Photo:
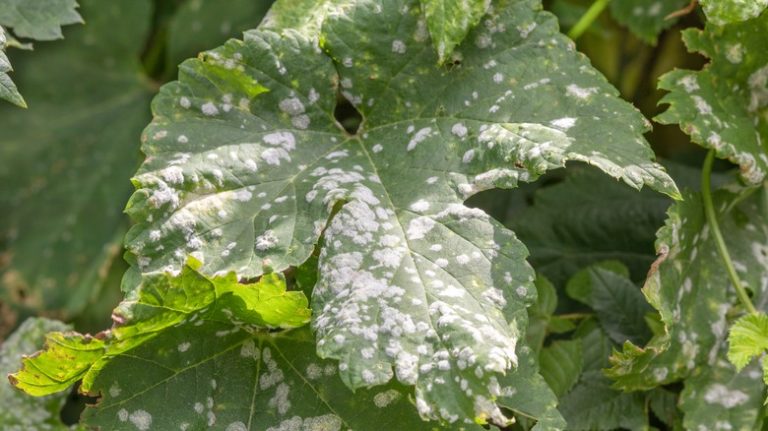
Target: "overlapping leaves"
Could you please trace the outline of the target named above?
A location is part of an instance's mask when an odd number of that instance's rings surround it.
[[[692,426],[707,423],[707,418],[698,413],[709,408],[739,408],[742,413],[731,415],[732,423],[743,422],[748,430],[763,418],[755,399],[761,399],[764,390],[759,371],[750,368],[739,373],[725,358],[725,343],[730,315],[734,313],[735,294],[721,263],[713,238],[705,221],[700,199],[697,194],[689,194],[683,202],[670,209],[667,225],[660,231],[657,246],[660,256],[643,290],[649,301],[660,313],[666,331],[656,335],[645,347],[639,347],[629,342],[625,343],[623,351],[612,355],[612,367],[609,372],[617,387],[630,390],[647,389],[685,379],[687,389],[683,395],[683,409],[686,414],[685,422]],[[768,212],[765,205],[766,193],[765,185],[757,188],[730,187],[714,194],[718,220],[739,275],[752,292],[756,308],[765,310],[768,273]]]
[[[666,18],[671,14],[686,6],[690,2],[687,0],[624,0],[611,2],[611,12],[613,16],[618,22],[627,27],[635,34],[647,42],[655,44],[658,36],[663,30],[673,25],[676,20]]]
[[[677,123],[698,145],[715,150],[718,157],[727,159],[740,166],[743,179],[751,184],[759,184],[766,176],[768,169],[768,122],[766,116],[768,105],[768,53],[764,48],[765,43],[764,36],[768,30],[768,13],[754,19],[720,27],[708,23],[706,30],[690,29],[684,32],[684,40],[690,50],[699,52],[710,58],[711,62],[701,71],[676,70],[665,75],[660,79],[659,88],[671,91],[661,102],[670,104],[669,109],[658,117],[658,121],[667,124]]]
[[[151,15],[150,2],[142,0],[90,1],[81,1],[87,25],[72,27],[65,40],[54,44],[38,45],[34,52],[18,51],[13,62],[25,71],[18,78],[31,109],[20,110],[10,106],[0,106],[0,181],[3,185],[0,202],[0,300],[20,313],[53,312],[63,318],[70,318],[83,310],[96,293],[112,259],[119,251],[119,244],[127,225],[120,203],[130,195],[130,186],[126,180],[139,162],[137,138],[148,118],[147,107],[152,92],[140,70],[139,57]]]
[[[516,363],[515,343],[525,325],[525,307],[535,299],[531,271],[524,260],[525,250],[512,234],[482,212],[462,206],[463,200],[482,189],[513,186],[572,160],[585,161],[639,189],[644,183],[674,196],[677,190],[640,137],[647,125],[558,33],[555,20],[534,1],[507,1],[468,37],[460,65],[440,69],[423,24],[419,3],[406,1],[358,1],[329,13],[319,38],[326,54],[319,54],[313,38],[289,29],[279,33],[261,29],[182,65],[179,81],[163,88],[153,104],[155,119],[146,131],[144,149],[148,158],[134,179],[137,190],[127,208],[137,224],[129,234],[127,244],[142,272],[177,269],[188,253],[202,261],[202,272],[236,271],[241,277],[257,277],[265,264],[279,271],[307,260],[321,233],[325,236],[319,259],[319,279],[312,296],[319,355],[339,360],[340,377],[353,388],[386,384],[395,374],[400,382],[416,386],[417,407],[425,418],[505,421],[493,400],[501,395],[496,380]],[[341,129],[333,118],[337,90],[363,115],[363,125],[353,136]],[[595,142],[595,131],[600,129],[602,140]]]
[[[76,10],[77,6],[76,0],[4,0],[0,5],[0,99],[4,99],[22,107],[26,107],[26,102],[8,75],[12,69],[7,57],[3,51],[8,45],[21,46],[16,39],[5,33],[12,29],[15,37],[44,41],[63,38],[61,27],[70,24],[81,23],[82,19]]]

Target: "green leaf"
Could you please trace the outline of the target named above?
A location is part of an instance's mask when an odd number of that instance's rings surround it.
[[[582,341],[578,339],[574,340],[556,341],[543,349],[539,356],[539,360],[541,369],[541,373],[549,386],[553,390],[557,397],[561,397],[570,390],[578,380],[582,370]]]
[[[0,423],[5,431],[50,430],[64,430],[68,428],[59,420],[59,414],[66,400],[67,394],[62,394],[41,398],[32,398],[10,386],[6,381],[0,384]],[[3,342],[0,348],[0,376],[4,376],[16,369],[23,356],[33,354],[43,342],[44,336],[49,331],[65,331],[71,328],[61,322],[40,318],[30,318],[25,321],[10,337]]]
[[[192,262],[177,275],[159,273],[146,276],[138,287],[113,311],[113,319],[118,324],[95,339],[75,333],[56,333],[49,335],[46,348],[40,355],[25,360],[23,370],[12,376],[17,386],[33,395],[45,395],[59,391],[82,379],[84,391],[89,391],[93,382],[102,370],[118,356],[145,343],[186,322],[201,324],[212,322],[229,324],[233,332],[243,331],[251,333],[267,328],[295,328],[308,323],[310,314],[307,298],[300,292],[288,292],[283,279],[278,274],[265,274],[257,283],[239,284],[234,273],[209,279],[196,272],[197,262]],[[180,353],[186,351],[193,343],[186,341],[172,344]]]
[[[497,402],[503,407],[513,412],[517,421],[526,429],[531,429],[535,431],[556,431],[565,429],[566,423],[557,408],[558,399],[539,372],[535,352],[527,346],[519,345],[517,351],[519,360],[517,368],[500,379],[500,383],[503,387],[503,393]],[[531,423],[535,420],[535,425]]]
[[[419,430],[443,429],[434,424],[425,424],[414,411],[409,390],[395,383],[373,389],[360,389],[353,394],[339,379],[337,366],[331,361],[318,359],[314,353],[314,340],[308,329],[275,335],[246,333],[219,322],[208,321],[198,326],[191,322],[172,327],[147,343],[114,357],[95,380],[91,389],[94,394],[99,393],[103,397],[96,406],[85,411],[84,420],[87,425],[113,429],[132,427],[161,430],[214,428],[231,430],[321,430],[338,431],[342,429],[389,430],[396,428]],[[466,425],[464,429],[483,430],[479,426]]]
[[[537,275],[535,282],[537,297],[536,303],[528,308],[528,325],[526,329],[526,339],[527,343],[536,353],[540,350],[545,339],[552,316],[557,306],[557,293],[553,285],[543,276]]]
[[[675,428],[681,420],[681,413],[677,407],[678,399],[679,398],[677,393],[661,388],[656,388],[648,394],[649,405],[654,415],[671,429],[679,429]]]
[[[761,356],[768,348],[768,316],[764,313],[749,314],[738,319],[730,328],[728,340],[728,358],[739,372],[755,357]]]
[[[768,0],[701,0],[701,3],[708,20],[717,25],[723,25],[740,21],[744,21],[759,16],[768,6]]]
[[[167,63],[169,68],[175,69],[177,65],[187,58],[192,57],[205,50],[221,44],[231,37],[238,37],[245,31],[256,27],[261,21],[272,3],[268,0],[228,0],[224,6],[218,0],[191,0],[183,3],[178,9],[169,22],[168,31]]]
[[[696,374],[685,381],[685,387],[681,395],[680,407],[684,414],[683,429],[722,428],[745,431],[762,429],[765,411],[763,404],[765,393],[764,385],[761,381],[761,372],[757,364],[752,364],[740,372],[736,372],[734,366],[724,359],[717,359],[711,364],[698,368]],[[725,347],[717,352],[721,358],[725,358]]]
[[[715,149],[718,157],[727,159],[740,166],[742,178],[749,184],[758,184],[765,178],[768,167],[768,123],[765,116],[768,102],[768,53],[764,48],[764,35],[768,30],[768,14],[746,22],[719,27],[708,25],[705,30],[689,29],[684,32],[684,39],[689,50],[699,52],[712,60],[702,71],[675,70],[661,77],[658,88],[670,91],[661,101],[670,105],[667,111],[658,116],[657,120],[664,124],[678,123],[694,142],[706,148]]]
[[[630,268],[633,280],[643,278],[654,259],[653,252],[654,233],[665,219],[665,212],[672,201],[666,197],[650,191],[637,192],[593,169],[570,169],[564,181],[537,191],[533,198],[533,205],[524,211],[510,215],[505,224],[515,231],[531,252],[531,264],[558,285],[564,285],[571,276],[584,267],[609,259],[618,259]]]
[[[512,233],[482,212],[462,205],[474,193],[494,187],[512,187],[572,160],[586,161],[638,188],[645,183],[674,196],[676,188],[641,137],[647,124],[572,48],[571,42],[557,32],[557,21],[534,1],[517,1],[487,17],[488,26],[476,29],[467,40],[489,41],[467,47],[460,68],[438,68],[429,41],[418,33],[421,11],[416,1],[362,1],[324,20],[321,39],[325,52],[319,54],[313,38],[296,31],[255,30],[181,66],[180,81],[165,85],[153,103],[155,121],[146,129],[143,149],[148,158],[133,180],[137,190],[126,208],[137,223],[128,234],[127,245],[142,272],[179,268],[181,257],[191,254],[201,261],[203,274],[234,271],[245,279],[260,275],[265,264],[280,272],[309,258],[321,233],[326,237],[319,256],[319,277],[312,296],[319,355],[340,361],[341,377],[352,389],[384,384],[396,376],[403,383],[416,386],[417,403],[424,418],[490,418],[504,422],[493,402],[492,380],[515,365],[514,347],[526,320],[525,307],[534,302],[533,273],[524,259],[527,251]],[[338,91],[358,109],[365,121],[354,136],[341,129],[333,116]],[[473,397],[456,397],[457,381],[466,380]],[[602,130],[600,142],[594,139],[595,130]]]
[[[665,19],[668,15],[686,6],[690,0],[622,0],[611,2],[611,14],[617,22],[627,27],[637,36],[646,42],[655,45],[659,34],[664,30],[672,26],[677,21],[674,19]]]
[[[82,19],[76,10],[78,5],[76,0],[4,0],[0,5],[0,25],[12,29],[16,36],[24,38],[29,38],[42,41],[59,39],[63,37],[61,27],[70,24],[83,23]]]
[[[666,327],[666,333],[656,336],[643,348],[628,343],[611,358],[612,366],[608,374],[616,380],[616,386],[627,390],[648,389],[685,378],[698,367],[717,358],[718,346],[727,336],[727,314],[736,300],[735,292],[726,273],[722,269],[722,262],[706,223],[700,195],[688,192],[683,201],[670,208],[668,224],[659,231],[657,247],[660,257],[652,268],[643,291],[650,304],[658,310]],[[768,286],[764,281],[768,275],[768,212],[765,208],[767,185],[754,188],[743,188],[732,186],[715,192],[713,197],[718,221],[738,274],[745,286],[753,292],[753,300],[759,310],[768,308]]]
[[[627,277],[629,272],[627,268],[617,261],[607,261],[585,269],[575,275],[565,288],[570,296],[588,305],[594,309],[601,325],[615,342],[622,343],[627,340],[637,344],[647,341],[651,336],[650,328],[646,325],[644,316],[651,309],[640,291]]]
[[[2,26],[0,26],[0,98],[8,101],[20,107],[27,107],[26,103],[8,74],[13,69],[8,58],[4,51],[8,45],[8,41],[4,30]]]
[[[31,109],[21,110],[8,106],[0,106],[0,179],[3,191],[0,195],[0,255],[0,299],[24,315],[41,311],[56,312],[61,318],[69,318],[80,312],[98,293],[97,287],[120,248],[120,241],[128,225],[120,208],[130,193],[128,179],[139,161],[138,138],[148,118],[146,107],[152,90],[140,71],[139,57],[151,18],[150,2],[145,0],[81,1],[89,25],[70,28],[66,40],[55,44],[38,46],[34,52],[14,52],[14,64],[25,73],[18,75],[17,82],[24,91]]]
[[[491,4],[491,0],[421,0],[422,9],[426,18],[426,26],[438,53],[439,62],[442,63],[449,59],[454,50],[467,36],[472,28],[479,23],[488,10]],[[519,26],[518,31],[526,33],[532,31],[534,27],[527,28]]]

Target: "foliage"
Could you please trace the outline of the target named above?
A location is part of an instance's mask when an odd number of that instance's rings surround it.
[[[368,430],[760,429],[764,426],[768,313],[768,74],[766,2],[701,1],[701,14],[689,14],[690,2],[554,0],[276,0],[218,2],[214,0],[0,0],[0,97],[27,108],[0,106],[0,341],[16,328],[0,349],[0,362],[11,383],[0,387],[3,429],[77,429]],[[680,128],[659,128],[646,140],[652,117]],[[29,40],[60,39],[25,53]],[[12,59],[25,100],[10,79]],[[18,323],[30,315],[56,316],[69,324],[37,317]],[[569,26],[578,46],[559,31]],[[676,160],[657,162],[654,150]]]

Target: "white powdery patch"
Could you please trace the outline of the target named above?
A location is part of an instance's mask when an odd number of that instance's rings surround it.
[[[118,382],[114,382],[109,389],[109,393],[112,398],[116,398],[117,397],[121,394],[122,390],[119,385]]]
[[[595,87],[584,88],[579,86],[575,84],[571,84],[566,87],[567,94],[571,96],[582,100],[586,99],[593,94],[597,93],[598,89]]]
[[[737,44],[729,45],[726,49],[726,57],[728,61],[734,64],[740,64],[743,60],[744,51],[743,47],[741,43],[735,43]]]
[[[691,74],[683,77],[678,80],[677,84],[683,87],[687,93],[691,93],[699,90],[700,88],[696,74]]]
[[[421,199],[411,204],[409,208],[413,211],[416,212],[422,212],[427,211],[430,207],[430,203],[423,199]]]
[[[278,243],[278,239],[272,230],[267,230],[261,235],[256,238],[255,245],[258,250],[263,251],[273,248]]]
[[[226,427],[225,431],[248,431],[248,429],[246,425],[242,422],[238,421],[239,422],[235,422],[231,423]]]
[[[400,40],[395,40],[392,42],[392,46],[391,48],[393,53],[402,54],[406,53],[407,48],[404,42]]]
[[[291,116],[294,116],[305,112],[305,107],[299,99],[295,97],[287,98],[279,102],[279,109],[284,112]]]
[[[171,166],[160,171],[161,175],[165,181],[171,184],[181,184],[184,182],[184,178],[183,171],[180,167],[176,166]]]
[[[123,408],[117,412],[118,419],[122,422],[126,422],[128,419],[129,414],[127,410]]]
[[[465,152],[462,158],[462,162],[466,164],[470,163],[474,158],[475,156],[475,151],[474,149],[470,149]]]
[[[290,132],[281,131],[279,132],[269,133],[262,138],[263,142],[269,145],[282,148],[287,151],[293,151],[296,147],[296,143],[295,136]]]
[[[577,120],[576,118],[568,117],[564,117],[550,121],[550,125],[559,129],[566,131],[573,127],[576,124]]]
[[[407,146],[407,151],[411,151],[415,149],[417,145],[427,139],[432,131],[431,127],[427,127],[421,129],[412,137]]]
[[[748,83],[750,90],[750,103],[748,108],[750,112],[754,113],[768,105],[768,65],[759,69],[752,73],[748,79]]]
[[[421,216],[411,220],[408,226],[406,234],[409,240],[423,239],[428,232],[432,230],[436,223],[433,219],[425,216]]]
[[[705,401],[710,404],[719,404],[727,408],[731,408],[745,403],[749,400],[749,396],[745,393],[736,389],[732,390],[728,389],[725,385],[719,384],[713,384],[708,389],[704,397]]]
[[[182,353],[187,351],[191,346],[191,343],[189,342],[182,342],[184,343],[180,343],[177,347],[177,350]]]
[[[211,102],[207,102],[201,106],[201,111],[204,115],[209,116],[214,116],[219,114],[219,111],[215,104]]]
[[[702,115],[712,115],[713,111],[711,106],[700,96],[694,95],[692,98],[696,107],[697,111]]]
[[[128,419],[138,430],[143,431],[149,430],[151,426],[152,422],[152,415],[147,412],[143,410],[137,410],[129,415]]]
[[[386,390],[375,395],[373,400],[375,405],[379,408],[384,408],[390,405],[395,401],[399,399],[402,395],[400,392],[394,389]]]
[[[286,414],[291,407],[291,403],[288,398],[290,388],[286,383],[281,383],[277,386],[274,397],[271,398],[268,403],[269,407],[276,408],[278,412],[281,416]]]
[[[451,131],[451,133],[460,138],[463,138],[467,136],[468,129],[467,128],[463,123],[456,123],[452,126]]]

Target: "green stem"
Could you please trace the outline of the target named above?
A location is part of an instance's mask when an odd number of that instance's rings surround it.
[[[718,224],[711,193],[711,172],[715,154],[714,150],[710,150],[707,155],[703,167],[701,189],[706,218],[714,237],[718,252],[723,262],[731,281],[735,288],[740,301],[750,314],[756,314],[757,312],[740,280],[734,266]]]
[[[596,0],[587,11],[571,29],[567,35],[573,40],[578,39],[593,23],[599,16],[607,6],[610,0]]]

